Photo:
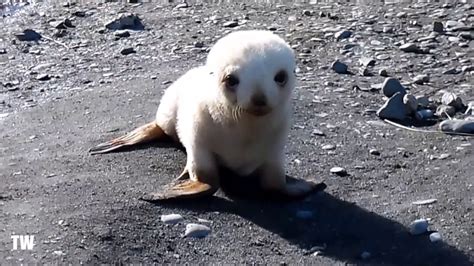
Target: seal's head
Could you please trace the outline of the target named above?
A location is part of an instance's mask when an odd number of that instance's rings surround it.
[[[295,59],[293,51],[285,41],[270,31],[236,31],[220,39],[212,48],[207,58],[206,66],[214,77],[218,85],[221,98],[232,106],[254,116],[264,116],[276,108],[289,102],[290,96],[295,84]]]

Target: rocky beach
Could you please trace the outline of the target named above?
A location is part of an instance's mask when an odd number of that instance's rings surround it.
[[[336,3],[317,3],[252,1],[220,2],[205,1],[140,3],[46,2],[1,10],[0,26],[0,264],[38,263],[250,264],[379,265],[472,265],[474,261],[473,183],[474,179],[473,127],[474,97],[474,5],[463,1],[436,3],[409,1],[391,4],[367,1]],[[266,29],[282,36],[296,53],[298,85],[293,95],[294,120],[286,151],[288,175],[309,180],[324,181],[326,189],[298,202],[279,202],[243,195],[231,196],[219,191],[215,197],[187,203],[151,204],[138,199],[144,194],[157,190],[178,176],[187,156],[178,148],[151,144],[122,152],[90,157],[87,151],[91,146],[117,136],[153,119],[163,91],[185,71],[203,64],[212,45],[228,32],[244,29]],[[12,250],[12,235],[34,235],[35,243],[33,250]],[[454,131],[467,133],[463,135],[445,134]],[[388,123],[384,119],[394,121],[405,128]]]

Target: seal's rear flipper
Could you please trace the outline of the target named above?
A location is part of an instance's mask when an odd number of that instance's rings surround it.
[[[167,136],[164,132],[155,122],[151,122],[142,126],[138,128],[121,137],[112,140],[107,142],[102,143],[90,149],[88,153],[93,154],[105,153],[116,150],[122,147],[150,141],[156,139],[164,138]]]
[[[176,182],[165,188],[163,192],[159,192],[151,193],[139,199],[150,202],[154,202],[168,200],[174,200],[187,199],[198,198],[212,195],[218,190],[218,186],[213,186],[199,181],[194,181],[189,179],[185,180],[178,180]]]

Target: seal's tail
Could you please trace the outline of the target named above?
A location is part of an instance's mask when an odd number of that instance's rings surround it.
[[[154,122],[149,123],[139,127],[125,135],[114,139],[110,141],[102,143],[90,149],[89,152],[91,154],[97,154],[110,152],[118,149],[125,146],[129,146],[134,145],[140,143],[144,143],[153,140],[163,138],[167,136],[161,128]]]

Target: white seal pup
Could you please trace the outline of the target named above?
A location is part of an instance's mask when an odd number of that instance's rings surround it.
[[[258,172],[263,189],[291,197],[303,197],[315,189],[317,184],[303,180],[287,184],[284,166],[284,152],[286,140],[290,129],[292,109],[291,96],[296,81],[294,52],[284,40],[271,32],[253,30],[251,31],[238,31],[231,33],[217,41],[210,51],[205,65],[190,70],[168,87],[162,97],[154,121],[138,128],[126,135],[96,146],[89,151],[93,154],[109,152],[124,146],[170,137],[182,144],[186,150],[187,162],[184,171],[174,183],[158,193],[152,193],[148,200],[157,200],[195,197],[214,194],[219,188],[218,167],[223,166],[243,177]]]

